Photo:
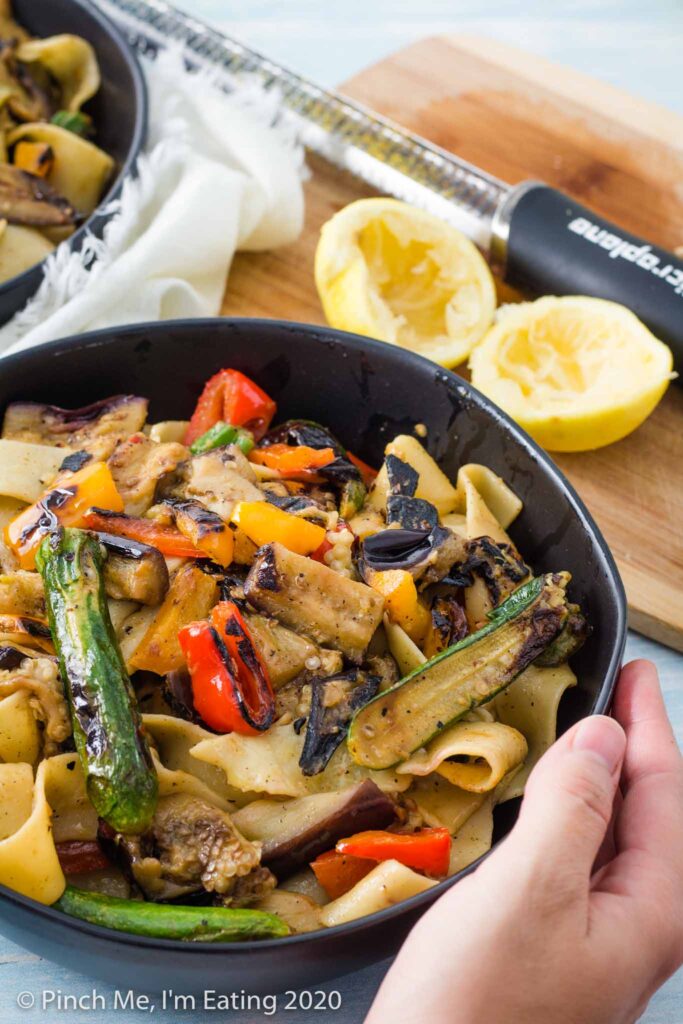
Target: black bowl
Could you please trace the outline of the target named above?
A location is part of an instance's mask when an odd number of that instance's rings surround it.
[[[44,37],[65,33],[80,35],[92,45],[99,61],[102,82],[97,94],[83,108],[92,116],[96,130],[95,143],[114,159],[116,171],[108,190],[93,213],[70,238],[67,243],[73,251],[81,248],[86,232],[100,237],[109,216],[102,211],[119,194],[124,176],[130,171],[144,143],[147,123],[147,92],[144,77],[134,54],[114,24],[87,0],[14,0],[13,6],[17,21],[35,36]],[[20,310],[40,286],[43,276],[43,260],[34,266],[0,285],[0,326]]]
[[[428,426],[428,447],[452,477],[461,463],[483,462],[502,476],[524,501],[524,510],[510,532],[526,557],[536,569],[572,571],[571,596],[581,604],[595,632],[573,663],[580,682],[563,700],[562,727],[585,715],[606,711],[623,653],[626,624],[624,591],[612,556],[587,510],[557,468],[517,426],[461,378],[401,349],[328,329],[268,320],[221,319],[140,325],[96,332],[8,357],[0,363],[0,411],[13,399],[30,399],[75,407],[115,393],[137,393],[151,398],[150,419],[189,417],[204,381],[219,368],[231,365],[252,376],[278,400],[278,418],[303,417],[323,421],[356,453],[375,466],[380,463],[385,443],[398,432],[410,432],[419,421]],[[226,945],[189,944],[140,938],[81,923],[0,886],[1,930],[10,938],[48,958],[108,982],[152,992],[171,986],[181,993],[209,989],[266,993],[312,986],[388,956],[395,951],[421,912],[464,872],[428,892],[378,914],[327,931],[277,940]],[[510,827],[512,816],[506,813],[503,829]]]

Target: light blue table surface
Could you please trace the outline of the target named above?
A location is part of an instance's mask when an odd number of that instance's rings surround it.
[[[187,0],[181,5],[257,49],[330,87],[394,50],[429,34],[463,32],[488,35],[589,73],[683,114],[680,63],[683,47],[683,3],[679,0],[584,0],[549,3],[543,0],[425,0],[339,0],[335,5],[318,0]],[[106,1021],[134,1024],[150,1019],[148,1011],[59,1010],[56,1003],[46,1010],[19,1010],[16,1003],[18,993],[28,991],[37,996],[44,990],[79,996],[90,992],[93,986],[88,979],[42,960],[0,937],[0,1024],[52,1019],[84,1024],[102,1024]],[[626,658],[649,657],[658,664],[669,710],[680,742],[683,747],[683,656],[631,633]],[[333,1018],[341,1024],[361,1022],[388,965],[382,963],[325,987],[340,991],[343,1005]],[[320,1013],[278,1011],[273,1017],[253,1011],[171,1013],[157,1008],[151,1019],[165,1022],[190,1021],[194,1024],[222,1021],[249,1024],[268,1019],[306,1024],[321,1017]],[[642,1020],[648,1024],[681,1024],[683,1020],[683,971],[661,988]],[[113,992],[105,985],[95,985],[113,1007]]]

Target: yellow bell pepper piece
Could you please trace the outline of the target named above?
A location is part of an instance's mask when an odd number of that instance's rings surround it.
[[[419,643],[423,640],[430,626],[431,618],[428,610],[420,600],[413,578],[407,570],[398,570],[374,571],[369,581],[371,587],[385,598],[385,608],[391,621],[402,627],[414,642]]]
[[[232,520],[249,539],[259,547],[270,542],[278,542],[292,552],[302,555],[307,555],[316,550],[325,541],[326,533],[324,528],[280,509],[264,501],[240,502],[233,511]]]
[[[22,510],[7,526],[5,532],[6,543],[17,553],[21,569],[35,569],[35,554],[44,537],[53,529],[56,523],[62,526],[79,527],[84,526],[83,515],[94,506],[121,513],[124,508],[123,500],[117,489],[109,468],[105,462],[91,462],[78,471],[59,474],[55,481],[35,503]]]

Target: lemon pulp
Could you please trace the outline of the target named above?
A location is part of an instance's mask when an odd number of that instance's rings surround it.
[[[672,361],[671,351],[653,336],[634,314],[616,303],[585,297],[550,297],[510,306],[499,311],[499,318],[472,355],[470,362],[473,383],[517,420],[542,446],[554,451],[578,451],[600,447],[625,437],[647,417],[661,398],[671,377]]]
[[[325,313],[332,326],[361,333],[413,350],[449,367],[463,361],[492,321],[495,304],[495,287],[488,267],[475,246],[462,233],[427,213],[392,199],[369,199],[350,204],[324,225],[316,254],[316,282]]]

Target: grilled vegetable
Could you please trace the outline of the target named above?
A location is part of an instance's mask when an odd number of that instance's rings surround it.
[[[356,713],[349,730],[348,747],[356,763],[374,769],[387,768],[403,760],[473,708],[485,703],[506,687],[552,643],[564,625],[567,615],[564,590],[569,578],[567,573],[534,578],[520,587],[500,606],[490,613],[489,624],[425,663]]]
[[[435,595],[431,607],[430,625],[424,642],[423,649],[426,658],[430,659],[464,638],[470,632],[464,607],[459,600],[459,592],[451,592]]]
[[[105,869],[112,865],[97,841],[72,840],[56,843],[57,854],[61,868],[65,875],[70,875]]]
[[[464,560],[460,559],[453,563],[448,574],[448,580],[460,586],[471,586],[475,577],[483,579],[493,606],[500,604],[514,589],[518,584],[530,576],[530,569],[512,546],[504,543],[498,544],[488,537],[484,536],[464,541]]]
[[[70,916],[118,931],[159,938],[198,942],[226,942],[279,937],[290,934],[288,926],[276,915],[257,910],[147,903],[134,900],[126,900],[84,891],[67,886],[63,896],[54,904],[55,908]]]
[[[279,878],[286,878],[353,831],[371,828],[385,828],[395,820],[396,806],[370,779],[346,789],[331,793],[322,793],[284,801],[256,800],[232,815],[234,824],[246,838],[263,843],[262,862]]]
[[[50,123],[56,125],[81,137],[86,138],[92,133],[92,121],[89,116],[80,111],[58,110],[52,117]]]
[[[257,441],[265,434],[276,411],[276,403],[248,377],[237,370],[225,369],[215,374],[205,385],[189,424],[185,437],[185,444],[189,446],[221,421],[236,427],[244,427],[251,431]]]
[[[198,455],[213,449],[233,444],[237,445],[246,456],[254,449],[254,439],[250,432],[240,427],[236,427],[221,420],[216,423],[205,433],[192,442],[189,449],[193,455]]]
[[[0,495],[16,498],[25,502],[35,502],[40,498],[47,485],[53,482],[62,463],[65,450],[50,445],[29,443],[4,439],[0,441]]]
[[[244,620],[235,603],[222,601],[211,610],[211,622],[193,622],[179,631],[178,640],[185,656],[192,681],[193,701],[196,710],[209,727],[221,733],[236,732],[246,735],[254,735],[266,730],[273,722],[275,711],[274,695],[265,668],[253,644]]]
[[[376,866],[378,861],[340,853],[336,849],[327,851],[316,858],[310,865],[319,883],[332,901],[349,891]]]
[[[171,510],[176,527],[203,555],[210,558],[220,566],[227,567],[232,563],[234,552],[234,544],[233,533],[221,518],[198,501],[169,498],[163,503]]]
[[[103,462],[91,462],[76,472],[62,475],[56,485],[44,493],[36,503],[23,510],[7,527],[6,539],[19,558],[21,569],[32,569],[35,564],[36,552],[43,538],[56,529],[59,525],[80,527],[86,524],[86,512],[93,504],[102,505],[105,509],[122,510],[123,504],[114,484],[109,468]]]
[[[290,628],[300,630],[321,644],[336,647],[352,661],[360,663],[371,639],[382,618],[384,600],[370,588],[340,575],[325,565],[293,553],[280,544],[272,543],[260,549],[245,582],[245,595],[255,607],[277,617]]]
[[[49,654],[55,654],[50,629],[45,620],[22,615],[0,614],[0,634],[3,642],[15,643],[31,650],[42,651]]]
[[[302,555],[307,555],[319,548],[326,538],[324,528],[295,515],[288,513],[265,501],[241,502],[235,508],[232,518],[234,523],[258,546],[273,542],[277,542],[292,552]]]
[[[14,165],[24,171],[44,179],[50,174],[54,165],[54,151],[49,144],[42,142],[21,141],[15,146],[13,157]]]
[[[356,710],[362,707],[376,695],[380,681],[378,677],[353,669],[348,672],[325,679],[314,679],[311,685],[311,702],[305,739],[299,762],[304,776],[313,776],[323,771],[334,753],[346,736],[351,718]]]
[[[437,877],[446,875],[448,871],[451,846],[450,834],[447,828],[426,828],[412,834],[402,834],[383,831],[368,831],[359,833],[349,838],[338,841],[335,848],[338,853],[379,861],[393,860],[412,868],[420,870]]]
[[[415,642],[422,642],[430,626],[430,615],[428,610],[419,598],[413,578],[407,570],[395,569],[368,573],[367,581],[372,588],[382,595],[385,601],[385,608],[391,620],[402,627]]]
[[[62,227],[76,224],[81,218],[70,202],[40,177],[26,172],[18,167],[8,163],[0,163],[0,216],[9,223],[41,228]]]
[[[536,665],[553,667],[567,662],[583,645],[590,634],[591,630],[585,618],[577,605],[571,604],[567,606],[569,614],[565,626],[553,642],[539,657],[536,661]]]
[[[154,521],[125,515],[121,510],[111,511],[95,505],[87,509],[83,517],[83,524],[96,532],[110,534],[151,546],[169,557],[196,558],[206,556],[177,529]]]
[[[315,449],[304,445],[298,446],[293,446],[282,444],[274,444],[269,446],[256,449],[250,454],[250,461],[277,471],[283,478],[308,482],[319,482],[325,478],[316,472],[322,467],[324,467],[335,460],[335,454],[332,448]]]
[[[104,579],[107,596],[116,600],[133,601],[154,607],[162,602],[168,590],[169,584],[169,575],[165,559],[157,548],[136,541],[106,533],[97,533],[98,539],[107,551],[107,557],[104,567]]]
[[[410,495],[431,502],[442,516],[452,511],[458,506],[459,498],[458,493],[441,469],[417,439],[409,435],[398,435],[387,446],[385,452],[386,456],[385,462],[378,475],[370,494],[370,501],[375,507],[385,509],[389,489],[388,467],[386,463],[386,459],[392,456],[407,464],[417,473],[418,479],[416,488]]]
[[[133,670],[146,670],[162,675],[185,667],[185,659],[178,638],[179,630],[191,622],[206,618],[215,602],[218,590],[216,580],[194,565],[190,564],[181,568],[175,576],[164,601],[134,653],[129,659],[129,664]]]
[[[54,406],[30,402],[16,402],[9,405],[5,413],[2,434],[3,438],[70,448],[76,450],[84,450],[100,459],[107,459],[119,441],[142,429],[146,419],[148,403],[147,399],[130,395],[118,395],[75,410],[68,410]]]
[[[245,619],[250,635],[265,666],[273,687],[277,690],[307,669],[320,675],[331,675],[341,670],[342,656],[337,652],[322,649],[306,638],[283,626],[275,618],[247,612]]]
[[[149,749],[143,735],[134,695],[114,635],[104,595],[102,550],[96,539],[82,530],[62,529],[43,540],[38,553],[37,565],[43,579],[50,624],[71,709],[75,744],[87,782],[88,794],[99,815],[117,830],[126,833],[141,832],[150,824],[156,807],[158,784]]]

